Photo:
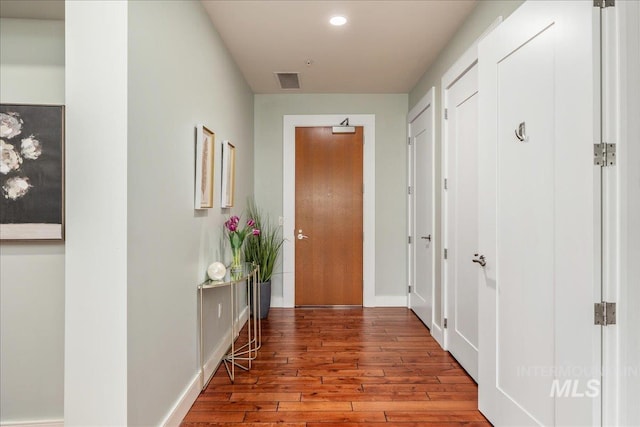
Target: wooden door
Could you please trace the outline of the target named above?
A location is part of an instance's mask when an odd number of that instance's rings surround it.
[[[483,278],[479,292],[479,408],[494,425],[600,425],[600,378],[601,330],[594,323],[594,302],[600,301],[600,170],[594,165],[593,146],[599,135],[599,57],[598,53],[599,25],[591,2],[527,1],[479,45],[479,124],[480,130],[479,195],[480,211],[479,246],[487,264],[476,266]]]
[[[330,305],[362,305],[363,283],[363,128],[358,126],[353,134],[343,133],[333,134],[332,127],[297,127],[296,131],[295,168],[296,189],[295,198],[296,223],[295,230],[295,306]]]
[[[447,185],[443,193],[443,201],[445,205],[445,244],[448,254],[443,264],[447,299],[447,348],[477,382],[478,338],[478,290],[480,283],[479,271],[472,261],[478,250],[478,112],[478,67],[476,63],[455,80],[451,86],[445,89],[445,97],[444,102],[448,112],[445,122],[445,174]]]
[[[413,222],[412,226],[414,242],[412,244],[413,285],[409,297],[410,307],[428,328],[432,329],[434,308],[433,266],[434,244],[434,202],[433,198],[434,172],[433,114],[433,103],[431,102],[409,125],[409,129],[412,151],[412,168]]]

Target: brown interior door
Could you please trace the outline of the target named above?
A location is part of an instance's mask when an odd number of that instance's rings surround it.
[[[316,305],[362,305],[363,283],[363,127],[357,127],[354,134],[332,134],[332,127],[297,127],[296,132],[296,189],[295,270],[295,306]]]

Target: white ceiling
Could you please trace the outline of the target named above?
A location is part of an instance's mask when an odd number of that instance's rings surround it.
[[[475,6],[475,0],[314,1],[310,0],[201,0],[217,30],[255,93],[283,93],[288,92],[313,93],[408,93],[418,81]],[[275,72],[300,72],[300,90],[281,90],[274,75]],[[330,16],[345,15],[349,21],[344,27],[332,27],[328,22]],[[310,67],[305,64],[308,59],[313,61]]]
[[[406,93],[411,90],[475,6],[475,0],[354,0],[350,1],[328,0],[201,0],[212,21],[252,89],[256,93]],[[64,19],[64,0],[0,0],[0,16],[5,18]],[[301,90],[281,90],[274,75],[275,72],[300,72]],[[350,20],[344,27],[333,27],[328,24],[329,17],[342,14]],[[309,67],[307,60],[313,61]]]

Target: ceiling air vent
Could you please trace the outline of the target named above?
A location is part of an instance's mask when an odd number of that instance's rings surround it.
[[[275,73],[279,83],[281,89],[300,89],[299,77],[298,73]]]

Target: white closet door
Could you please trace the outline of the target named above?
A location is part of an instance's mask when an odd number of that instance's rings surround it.
[[[409,135],[411,146],[413,212],[412,219],[413,241],[411,246],[412,250],[413,282],[412,290],[409,295],[409,302],[411,308],[427,327],[433,328],[434,294],[434,160],[433,99],[431,90],[427,96],[429,100],[422,110],[409,115]]]
[[[443,201],[446,205],[445,228],[446,247],[449,254],[444,262],[447,309],[447,348],[469,374],[477,381],[478,377],[478,290],[480,283],[480,275],[477,267],[472,261],[478,249],[478,67],[476,62],[453,82],[444,92],[444,103],[448,115],[444,122],[445,144],[445,163],[447,187],[443,194]]]
[[[480,104],[480,183],[480,253],[486,257],[486,267],[477,266],[483,277],[479,295],[479,403],[480,409],[494,425],[595,425],[600,421],[600,328],[593,323],[593,303],[600,300],[600,171],[593,163],[593,144],[599,135],[599,47],[593,44],[599,39],[599,24],[592,2],[564,1],[528,1],[480,44],[479,58]]]

